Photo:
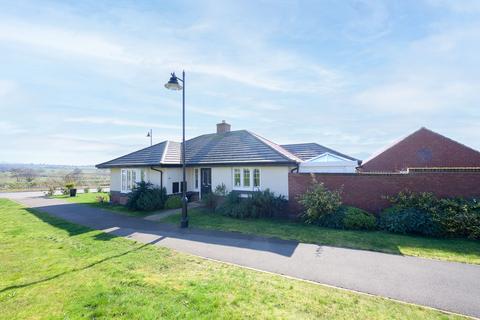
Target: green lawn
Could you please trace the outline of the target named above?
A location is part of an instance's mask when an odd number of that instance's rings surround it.
[[[218,318],[231,319],[255,318],[326,319],[459,319],[459,317],[420,307],[394,302],[390,300],[353,293],[215,262],[140,243],[81,227],[30,209],[24,209],[14,202],[0,199],[0,319],[154,319],[165,318],[210,319]]]
[[[135,211],[127,209],[124,205],[116,205],[109,203],[109,193],[101,193],[77,193],[77,197],[71,197],[67,195],[55,195],[54,198],[63,199],[71,202],[85,204],[98,208],[105,209],[113,212],[131,216],[145,216],[153,213],[152,212],[142,211]],[[96,198],[100,196],[104,197],[106,202],[99,202]]]
[[[282,220],[261,219],[251,220],[240,220],[212,213],[204,209],[190,210],[190,226],[195,227],[209,229],[240,232],[250,234],[278,237],[284,239],[290,239],[302,242],[312,243],[342,247],[368,250],[452,261],[476,264],[480,264],[480,241],[457,239],[439,239],[401,235],[377,231],[373,232],[338,230],[325,228]],[[163,222],[178,223],[180,218],[178,214],[164,218]]]

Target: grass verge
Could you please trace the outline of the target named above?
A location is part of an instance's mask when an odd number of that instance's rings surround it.
[[[235,219],[210,212],[205,209],[192,209],[190,213],[190,225],[194,227],[217,230],[230,231],[295,240],[302,242],[382,252],[451,261],[475,264],[480,264],[480,241],[460,239],[441,239],[413,236],[401,235],[378,231],[354,231],[330,229],[283,220],[265,219]],[[177,214],[165,218],[161,221],[171,223],[177,223],[181,217]]]
[[[30,209],[25,209],[13,202],[0,199],[0,262],[0,315],[6,319],[155,319],[162,318],[203,319],[285,318],[306,319],[460,319],[460,317],[421,307],[404,304],[381,298],[362,295],[215,262],[113,236],[73,224]]]
[[[126,207],[122,205],[111,204],[109,201],[109,193],[101,192],[103,193],[78,193],[75,198],[68,195],[57,195],[53,196],[54,198],[66,200],[70,202],[84,204],[94,207],[112,211],[112,212],[130,216],[135,216],[140,217],[152,214],[152,212],[146,211],[139,211],[131,210]],[[101,196],[105,199],[104,202],[99,202],[96,198]]]

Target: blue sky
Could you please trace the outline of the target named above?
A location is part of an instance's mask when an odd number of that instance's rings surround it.
[[[278,143],[317,142],[363,159],[383,146],[423,126],[427,127],[480,150],[480,1],[441,0],[389,1],[64,1],[21,1],[0,1],[0,162],[25,162],[67,164],[95,164],[149,145],[146,133],[152,127],[155,141],[179,140],[181,131],[181,94],[163,88],[171,71],[187,70],[187,137],[213,132],[216,123],[223,119],[232,124],[232,129],[249,129]]]

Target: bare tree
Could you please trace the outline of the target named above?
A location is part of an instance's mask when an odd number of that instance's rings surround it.
[[[33,169],[25,168],[15,168],[10,170],[11,174],[12,177],[16,178],[17,182],[21,182],[19,181],[24,180],[29,183],[31,182],[35,179],[37,175],[35,171]]]

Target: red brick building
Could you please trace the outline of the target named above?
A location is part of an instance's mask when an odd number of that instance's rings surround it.
[[[380,153],[365,161],[359,169],[362,172],[403,172],[415,168],[480,168],[480,152],[423,127],[397,142]]]

